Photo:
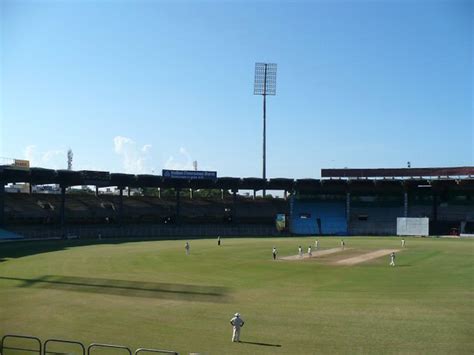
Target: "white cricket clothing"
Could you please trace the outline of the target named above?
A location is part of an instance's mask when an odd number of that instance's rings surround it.
[[[390,256],[390,266],[395,266],[395,257],[392,253]]]
[[[230,321],[230,322],[233,327],[232,343],[233,342],[239,342],[240,340],[240,332],[241,328],[244,324],[244,323],[243,319],[237,316],[234,316]]]
[[[312,251],[311,247],[308,247],[308,254],[311,258],[312,254]]]

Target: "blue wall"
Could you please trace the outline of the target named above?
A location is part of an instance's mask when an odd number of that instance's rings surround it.
[[[346,206],[344,202],[323,202],[319,201],[315,202],[309,201],[303,201],[292,198],[290,202],[290,231],[295,234],[320,234],[317,222],[318,217],[321,221],[321,230],[322,234],[341,235],[346,235],[348,230],[346,218]],[[302,218],[302,216],[306,216],[308,218]]]

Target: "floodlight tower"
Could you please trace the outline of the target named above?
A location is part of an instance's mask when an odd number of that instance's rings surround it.
[[[254,95],[263,95],[263,175],[263,179],[266,179],[266,95],[276,95],[276,80],[277,64],[273,63],[255,63]],[[263,197],[265,197],[266,190],[263,188]]]

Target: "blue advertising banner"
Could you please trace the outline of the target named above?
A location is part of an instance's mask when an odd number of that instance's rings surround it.
[[[163,169],[162,171],[162,175],[164,178],[185,179],[191,180],[210,179],[217,179],[217,172],[213,171],[206,171],[172,170],[167,170]]]

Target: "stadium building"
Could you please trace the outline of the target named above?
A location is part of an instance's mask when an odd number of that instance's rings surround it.
[[[138,175],[91,171],[56,170],[13,166],[0,166],[0,226],[6,235],[18,235],[28,237],[126,237],[251,235],[396,235],[398,217],[425,217],[429,219],[429,234],[474,234],[474,167],[379,169],[321,169],[321,179],[302,179],[276,178],[272,179],[221,177],[209,172],[182,172],[172,175],[165,171],[160,175]],[[283,198],[258,198],[255,193],[261,190],[283,191]],[[102,194],[99,189],[117,187],[118,194]],[[45,193],[48,189],[38,188],[44,185],[58,186],[57,193]],[[22,184],[28,188],[15,190],[5,188],[10,184]],[[253,190],[253,196],[244,196],[238,193],[243,190]],[[83,186],[76,190],[73,186]]]

